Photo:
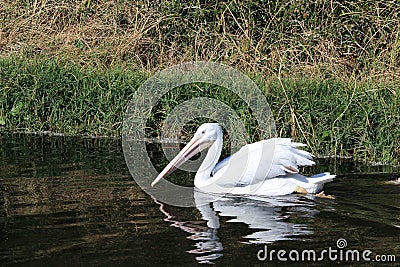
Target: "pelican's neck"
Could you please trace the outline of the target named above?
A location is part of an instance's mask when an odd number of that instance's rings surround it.
[[[205,158],[195,176],[195,180],[194,181],[195,187],[200,188],[207,184],[211,182],[210,179],[212,171],[217,163],[220,157],[222,149],[223,141],[222,133],[221,133],[210,147]]]

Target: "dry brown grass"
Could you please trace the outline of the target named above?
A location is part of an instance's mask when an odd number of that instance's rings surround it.
[[[93,1],[87,0],[73,1],[37,0],[33,1],[21,0],[13,1],[7,0],[0,8],[0,41],[1,57],[16,55],[30,56],[41,54],[87,67],[91,66],[105,68],[117,65],[129,65],[144,71],[152,71],[188,60],[206,60],[223,62],[241,68],[242,70],[267,74],[276,73],[278,69],[293,73],[299,71],[304,74],[316,75],[328,73],[346,79],[355,75],[370,79],[398,79],[398,72],[400,44],[399,38],[400,26],[399,20],[400,6],[396,1],[296,1],[267,1],[261,4],[250,1],[229,1],[211,4],[194,1],[187,3],[180,3],[172,1]]]

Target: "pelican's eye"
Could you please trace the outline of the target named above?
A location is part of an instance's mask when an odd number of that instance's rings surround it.
[[[204,130],[200,133],[205,134],[205,130]]]

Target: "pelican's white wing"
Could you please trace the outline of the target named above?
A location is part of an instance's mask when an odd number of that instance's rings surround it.
[[[235,186],[244,186],[252,184],[256,184],[270,178],[284,175],[287,173],[299,173],[298,167],[316,164],[312,159],[312,154],[303,150],[296,149],[300,146],[305,146],[304,144],[292,142],[290,138],[271,138],[273,139],[264,140],[244,146],[237,152],[230,157],[217,164],[213,170],[212,174],[219,184],[224,184],[227,186],[237,185]]]

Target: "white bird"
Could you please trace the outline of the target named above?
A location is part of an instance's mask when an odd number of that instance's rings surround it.
[[[298,174],[300,166],[308,166],[316,163],[312,160],[313,155],[296,147],[305,146],[304,144],[292,142],[291,138],[272,138],[243,146],[240,150],[217,164],[220,157],[223,143],[223,133],[219,123],[205,123],[200,126],[191,140],[164,169],[150,185],[153,186],[178,168],[186,161],[201,151],[208,148],[208,152],[195,176],[194,185],[199,190],[208,193],[263,196],[273,196],[290,194],[296,192],[316,194],[321,191],[324,183],[332,181],[335,176],[328,173],[323,173],[307,177]]]

